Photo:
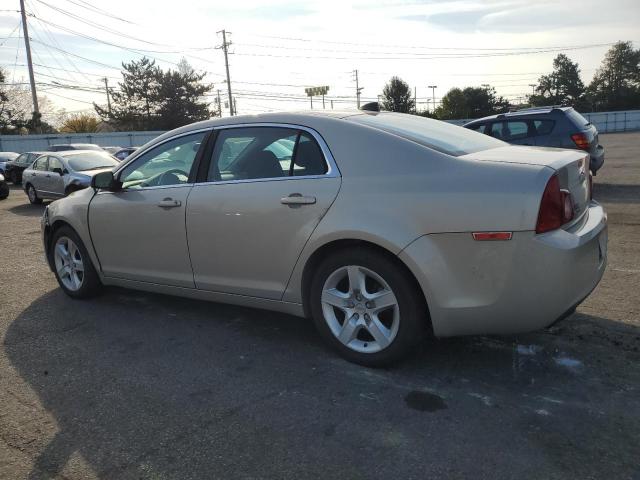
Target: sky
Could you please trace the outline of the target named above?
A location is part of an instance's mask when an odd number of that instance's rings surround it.
[[[491,84],[498,93],[515,102],[530,93],[539,75],[551,72],[553,57],[563,52],[580,65],[583,81],[588,84],[612,42],[630,40],[640,49],[640,0],[557,0],[391,0],[373,1],[355,0],[259,1],[255,0],[182,2],[155,0],[25,0],[39,96],[47,96],[54,106],[71,112],[92,111],[92,102],[106,104],[103,76],[108,78],[109,86],[117,89],[122,63],[148,55],[163,69],[174,68],[183,56],[197,71],[206,72],[206,78],[220,93],[223,105],[227,103],[224,60],[220,30],[230,32],[229,63],[232,90],[239,114],[310,108],[304,87],[328,85],[330,89],[324,108],[347,108],[355,108],[356,69],[363,102],[375,100],[390,77],[396,74],[416,90],[418,109],[430,108],[451,88]],[[19,0],[1,0],[0,5],[0,64],[8,74],[7,82],[28,82],[25,48],[19,21]],[[322,108],[320,97],[315,99],[313,108]]]

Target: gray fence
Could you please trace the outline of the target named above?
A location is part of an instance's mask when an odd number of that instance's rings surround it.
[[[34,135],[0,135],[0,151],[7,151],[21,153],[27,151],[42,151],[47,150],[49,146],[54,144],[79,143],[91,143],[103,146],[141,146],[164,132],[160,131],[141,131],[139,132],[113,132],[82,134],[56,134]]]

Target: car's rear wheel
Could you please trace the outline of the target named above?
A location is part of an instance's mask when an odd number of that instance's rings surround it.
[[[30,183],[27,187],[27,195],[29,200],[31,204],[41,204],[43,200],[39,198],[35,189]]]
[[[343,250],[331,255],[320,264],[311,283],[310,299],[312,316],[318,329],[325,339],[343,356],[350,361],[372,367],[385,366],[408,356],[423,337],[428,316],[426,305],[412,278],[398,262],[372,249]]]
[[[50,246],[50,256],[57,280],[63,290],[70,296],[74,298],[88,298],[98,293],[101,286],[101,282],[84,245],[76,233],[69,227],[64,226],[55,231]]]

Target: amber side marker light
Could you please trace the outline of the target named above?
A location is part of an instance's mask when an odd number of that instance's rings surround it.
[[[504,241],[512,239],[512,232],[473,232],[472,235],[474,240],[479,241]]]

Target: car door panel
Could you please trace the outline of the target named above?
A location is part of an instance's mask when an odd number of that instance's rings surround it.
[[[159,188],[98,193],[91,202],[89,210],[89,226],[95,249],[104,275],[118,278],[185,287],[194,287],[185,229],[185,208],[191,185]],[[165,206],[174,201],[175,207]]]
[[[47,170],[45,173],[45,183],[47,192],[53,197],[64,197],[64,177],[58,173],[53,171],[56,167],[64,170],[64,166],[60,160],[50,155]]]
[[[280,299],[299,255],[313,231],[336,197],[341,183],[340,177],[300,178],[291,177],[279,179],[243,182],[215,183],[195,185],[188,201],[186,221],[189,245],[196,287],[205,290],[245,295],[271,299]]]
[[[48,160],[48,156],[37,160],[30,174],[30,178],[28,180],[33,186],[40,197],[48,198],[50,196],[46,190],[46,179]]]
[[[151,148],[121,169],[116,175],[122,183],[122,190],[114,192],[98,192],[91,201],[89,208],[89,225],[95,249],[105,276],[181,287],[194,288],[193,274],[190,261],[185,226],[185,214],[187,201],[193,185],[188,178],[193,168],[202,142],[210,130],[202,130],[170,138]]]

